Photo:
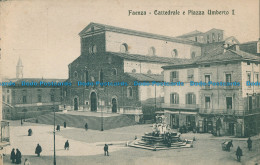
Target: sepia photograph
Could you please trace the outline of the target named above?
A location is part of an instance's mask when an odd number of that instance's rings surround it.
[[[20,164],[25,165],[183,165],[191,164],[200,165],[260,165],[260,9],[260,0],[216,0],[145,0],[139,1],[113,0],[0,0],[0,165]]]

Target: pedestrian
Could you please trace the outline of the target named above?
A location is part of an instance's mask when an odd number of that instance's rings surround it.
[[[28,159],[26,157],[24,164],[25,165],[30,165],[30,163]]]
[[[15,155],[16,159],[16,164],[21,164],[21,160],[22,156],[20,151],[18,150],[20,149],[16,149],[16,157]]]
[[[238,146],[236,153],[237,159],[240,163],[241,160],[241,156],[244,155],[242,153],[242,149]]]
[[[10,160],[12,160],[12,163],[15,163],[16,156],[14,147],[11,152]]]
[[[226,147],[227,147],[227,151],[230,151],[230,147],[233,147],[232,141],[233,140],[229,141]]]
[[[42,153],[42,148],[38,143],[37,146],[35,150],[35,155],[36,153],[39,158],[41,151]]]
[[[104,154],[105,156],[109,156],[108,147],[107,143],[106,145],[105,143],[104,150]]]
[[[250,136],[247,141],[248,145],[249,152],[250,150],[251,152],[252,146],[252,139],[251,141]]]
[[[32,130],[31,127],[28,131],[28,136],[32,136]]]
[[[66,128],[66,122],[64,120],[64,128]]]
[[[22,118],[21,117],[21,127],[23,124]]]
[[[85,129],[88,130],[88,124],[86,123],[85,125]]]
[[[59,131],[60,131],[60,125],[57,125],[56,130]]]
[[[69,144],[68,139],[65,143],[64,147],[65,151],[67,148],[69,151]]]

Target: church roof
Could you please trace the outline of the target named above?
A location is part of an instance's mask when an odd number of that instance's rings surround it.
[[[201,46],[202,44],[197,42],[184,39],[180,38],[167,36],[150,33],[139,31],[133,30],[107,25],[96,23],[91,22],[91,23],[84,28],[79,34],[81,36],[83,36],[87,34],[92,34],[91,30],[89,29],[93,28],[98,31],[109,31],[113,32],[126,34],[131,35],[139,36],[148,38],[152,38],[166,41],[170,41],[179,43],[183,43],[192,45]]]
[[[150,62],[161,63],[175,64],[176,63],[180,64],[184,64],[191,61],[194,61],[190,59],[172,58],[166,57],[151,56],[145,55],[133,54],[121,53],[111,52],[107,52],[107,54],[108,54],[120,57],[124,59],[126,59],[136,61]]]
[[[138,81],[139,81],[143,82],[141,81],[152,82],[152,81],[163,82],[164,80],[164,76],[161,74],[152,74],[136,73],[125,73],[134,79]]]

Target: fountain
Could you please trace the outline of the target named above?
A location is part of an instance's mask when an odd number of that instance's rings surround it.
[[[156,124],[153,124],[153,131],[144,134],[141,139],[137,139],[128,144],[128,146],[137,148],[141,148],[151,150],[155,150],[153,151],[160,150],[174,149],[183,148],[189,148],[193,147],[193,140],[189,140],[185,139],[186,140],[181,140],[180,137],[181,134],[173,131],[165,122],[166,118],[163,114],[162,116],[156,116]]]

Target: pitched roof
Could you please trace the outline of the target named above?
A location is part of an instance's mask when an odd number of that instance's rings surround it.
[[[203,34],[204,33],[197,30],[187,33],[184,34],[176,37],[181,38],[183,38],[193,36],[195,36],[199,34]]]
[[[125,73],[134,79],[138,81],[146,81],[150,82],[155,81],[159,82],[157,81],[161,82],[164,81],[164,76],[161,74],[151,74],[135,73]]]
[[[108,54],[120,57],[124,59],[132,60],[137,61],[151,62],[160,63],[164,63],[173,64],[177,63],[180,64],[184,64],[192,60],[188,59],[174,58],[163,57],[153,56],[148,56],[136,54],[119,53],[111,52],[107,52],[107,54]]]
[[[150,33],[133,30],[107,25],[96,23],[91,22],[91,23],[84,28],[79,34],[80,36],[84,36],[88,31],[89,28],[94,27],[94,26],[99,28],[100,30],[105,31],[111,31],[113,32],[126,34],[138,36],[149,38],[153,38],[162,40],[166,41],[170,41],[179,43],[183,43],[192,45],[201,46],[202,44],[197,42],[184,39],[180,38],[167,36]]]
[[[227,50],[226,52],[219,54],[215,55],[217,54],[212,55],[204,56],[197,60],[195,63],[209,63],[216,62],[233,61],[251,61],[260,62],[260,57],[244,52],[240,50]]]

